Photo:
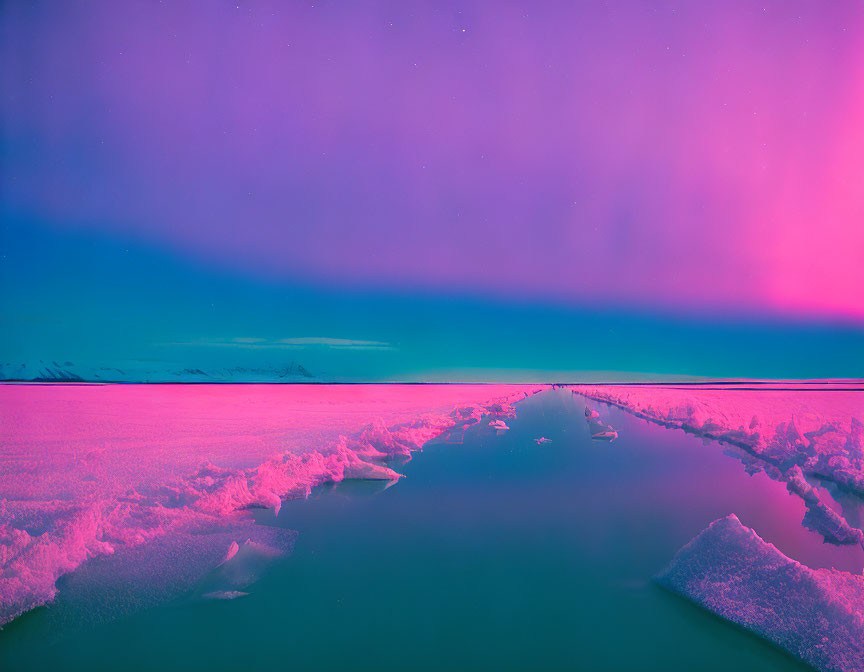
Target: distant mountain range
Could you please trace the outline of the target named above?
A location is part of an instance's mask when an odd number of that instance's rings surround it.
[[[214,369],[191,368],[150,370],[144,369],[138,364],[129,368],[103,367],[85,367],[71,362],[41,361],[35,364],[0,363],[0,381],[13,382],[31,382],[78,383],[89,382],[160,383],[178,383],[281,382],[314,382],[316,377],[300,364],[293,362],[284,365],[261,367],[230,367]]]

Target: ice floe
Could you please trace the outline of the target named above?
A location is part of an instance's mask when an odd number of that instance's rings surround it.
[[[670,565],[655,578],[660,585],[687,598],[718,615],[753,632],[824,672],[861,672],[864,668],[864,576],[831,569],[812,569],[789,558],[746,526],[733,514],[715,521],[676,554]]]
[[[843,517],[824,502],[817,491],[806,479],[800,466],[795,464],[783,476],[781,480],[786,481],[788,490],[802,498],[807,508],[803,524],[807,527],[822,535],[828,542],[838,544],[862,544],[864,540],[864,532],[850,525]]]

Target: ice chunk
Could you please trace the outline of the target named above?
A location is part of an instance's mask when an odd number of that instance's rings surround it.
[[[676,554],[669,567],[654,578],[660,585],[733,622],[774,643],[823,672],[864,672],[864,576],[831,569],[811,569],[787,557],[771,544],[764,541],[751,529],[745,526],[733,514],[715,521]]]
[[[803,523],[807,528],[815,531],[822,535],[828,542],[838,544],[861,544],[864,540],[864,532],[852,526],[840,515],[823,502],[815,488],[808,483],[799,465],[795,465],[783,475],[789,491],[799,496],[804,500],[807,510]]]
[[[585,413],[586,419],[592,439],[599,440],[611,441],[618,438],[618,433],[610,426],[600,420],[599,415],[596,411],[591,411],[586,407]]]
[[[510,430],[509,426],[502,420],[498,419],[499,420],[494,420],[489,422],[489,426],[497,430],[501,431]]]
[[[534,438],[535,443],[539,445],[552,442],[551,441],[551,439],[544,437]]]
[[[225,557],[219,564],[219,566],[223,565],[230,560],[236,555],[239,550],[239,546],[236,541],[232,541],[229,547]]]
[[[508,399],[505,399],[486,404],[484,408],[488,414],[495,415],[502,417],[512,418],[516,418],[516,412],[512,405],[512,400]]]

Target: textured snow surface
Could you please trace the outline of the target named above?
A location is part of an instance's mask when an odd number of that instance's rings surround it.
[[[676,554],[669,567],[655,578],[658,583],[721,616],[752,631],[823,671],[859,672],[864,670],[864,576],[828,569],[811,569],[787,557],[771,544],[764,541],[751,529],[743,525],[734,514],[714,522]]]
[[[145,593],[153,600],[174,597],[212,571],[217,572],[206,594],[223,599],[239,596],[248,584],[242,567],[255,566],[294,546],[291,532],[269,532],[253,524],[248,507],[263,506],[279,511],[282,499],[305,496],[318,484],[350,478],[397,479],[400,475],[382,462],[393,456],[408,456],[427,441],[452,428],[478,422],[483,415],[510,417],[511,403],[541,389],[537,386],[497,385],[259,385],[252,386],[114,385],[108,386],[0,385],[0,625],[29,609],[52,600],[58,579],[90,560],[115,556],[111,565],[120,585],[162,581],[165,590],[133,590],[132,602]]]
[[[802,498],[808,510],[803,524],[821,534],[831,544],[862,544],[864,533],[860,528],[864,517],[864,423],[864,395],[858,383],[829,382],[821,385],[771,384],[785,389],[748,389],[751,385],[730,385],[720,389],[713,385],[691,386],[636,385],[573,386],[572,390],[590,399],[613,404],[638,416],[674,428],[678,428],[706,438],[724,441],[744,449],[748,456],[746,463],[749,472],[764,471],[769,477],[786,483],[790,492]],[[848,493],[841,505],[833,502],[826,486],[833,487],[837,496]]]

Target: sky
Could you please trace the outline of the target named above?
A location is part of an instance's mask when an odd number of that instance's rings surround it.
[[[63,360],[107,365],[146,360],[157,366],[251,366],[297,361],[332,378],[358,380],[545,379],[588,371],[675,375],[808,377],[864,376],[864,2],[404,2],[8,2],[0,5],[0,361]]]

